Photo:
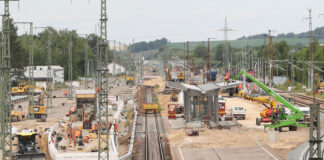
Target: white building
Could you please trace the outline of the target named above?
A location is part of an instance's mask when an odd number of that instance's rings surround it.
[[[113,63],[109,63],[108,65],[109,73],[111,74],[115,74],[113,73],[118,74],[125,73],[125,67],[124,67],[119,64],[115,63],[115,73],[114,70],[114,64]]]
[[[51,75],[50,77],[46,76],[48,75],[48,66],[35,66],[33,67],[34,77],[34,81],[35,81],[37,86],[41,86],[46,87],[46,82],[48,78],[53,80],[53,83],[63,83],[64,81],[64,68],[60,66],[53,66],[55,65],[51,66]],[[31,67],[25,67],[24,70],[25,70],[24,74],[26,78],[29,78],[29,68]]]

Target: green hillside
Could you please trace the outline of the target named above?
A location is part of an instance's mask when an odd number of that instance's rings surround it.
[[[251,45],[254,47],[260,46],[264,44],[264,39],[253,39],[251,40],[231,40],[229,41],[232,47],[235,48],[240,48],[243,46],[252,44]],[[273,40],[274,42],[278,42],[283,40],[287,41],[288,45],[293,46],[304,46],[308,45],[309,41],[309,39],[307,38],[274,38]],[[194,42],[189,42],[189,46],[190,50],[193,50],[196,46],[203,45],[207,46],[207,41],[201,42],[203,41],[196,41]],[[177,48],[184,49],[184,43],[186,42],[172,42],[174,43],[170,43],[166,46],[170,47],[174,47]],[[223,41],[211,41],[210,44],[211,48],[214,48],[219,44],[223,43]],[[322,44],[323,42],[324,44],[324,39],[319,39],[318,42]]]

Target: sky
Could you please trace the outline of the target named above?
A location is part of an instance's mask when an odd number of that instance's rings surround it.
[[[218,40],[224,40],[224,33],[218,30],[224,27],[224,21],[226,16],[230,28],[234,30],[229,33],[229,39],[234,39],[244,36],[263,33],[270,29],[276,30],[275,34],[293,32],[297,33],[308,31],[308,20],[301,20],[308,15],[308,9],[312,8],[313,16],[313,28],[324,26],[324,16],[320,17],[319,14],[324,13],[324,0],[215,0],[107,0],[108,24],[108,39],[120,41],[124,43],[131,43],[133,39],[137,42],[140,41],[149,41],[165,37],[172,42],[195,41],[205,41],[209,38],[215,38]],[[11,17],[16,21],[32,21],[37,27],[52,26],[57,29],[74,29],[80,34],[98,33],[98,29],[100,14],[100,0],[22,0],[19,2],[10,2],[10,9]],[[19,25],[19,33],[24,33],[28,31],[28,25]],[[0,12],[3,12],[3,0],[0,3]],[[36,33],[42,31],[38,29]]]

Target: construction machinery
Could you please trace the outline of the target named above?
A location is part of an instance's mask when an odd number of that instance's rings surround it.
[[[245,71],[246,70],[242,70],[239,74],[234,77],[234,79],[239,79],[239,77],[243,74],[247,76],[250,80],[254,82],[268,94],[284,105],[284,107],[279,107],[273,108],[271,113],[269,117],[270,119],[271,124],[267,124],[263,126],[266,128],[275,128],[273,129],[278,130],[281,132],[283,127],[289,127],[290,132],[291,131],[296,131],[298,126],[299,127],[307,127],[307,126],[304,122],[303,124],[304,118],[304,114],[298,108],[294,106],[279,95],[275,92],[273,91],[262,83],[257,80],[252,76]],[[289,115],[285,113],[285,107],[286,107],[291,110],[291,114]]]
[[[22,132],[16,134],[17,140],[17,144],[14,144],[14,146],[17,146],[17,150],[13,153],[14,159],[19,160],[41,160],[46,159],[46,154],[41,151],[41,147],[42,146],[38,145],[36,138],[38,137],[41,138],[40,134],[37,133],[32,131],[33,132],[31,132],[27,130],[23,130]]]
[[[26,85],[26,82],[22,81],[23,82],[19,82],[18,87],[12,87],[11,90],[11,94],[14,95],[24,95],[28,93],[28,88],[31,86]]]
[[[18,106],[19,110],[15,110],[14,106],[12,104],[11,113],[11,121],[14,122],[21,121],[25,119],[26,117],[25,113],[22,109],[20,105],[19,108]]]
[[[171,94],[170,101],[173,102],[177,102],[178,100],[178,96],[175,92]]]
[[[34,115],[34,118],[41,121],[42,122],[46,122],[47,114],[47,108],[44,104],[44,98],[45,94],[47,97],[48,95],[44,88],[42,86],[41,88],[39,88],[43,91],[42,92],[40,96],[39,97],[38,102],[37,100],[34,106],[29,106],[29,113],[30,115]]]
[[[263,105],[267,108],[263,110],[260,113],[260,118],[256,118],[256,125],[260,125],[262,123],[267,123],[271,122],[271,118],[272,114],[276,114],[279,110],[276,109],[276,101],[271,101],[269,102],[270,106],[271,107],[269,107],[264,104]]]
[[[76,98],[77,110],[76,108],[77,115],[77,119],[81,121],[82,121],[84,130],[85,129],[91,129],[92,120],[93,121],[95,120],[95,116],[97,112],[96,107],[96,94],[95,90],[76,90]]]
[[[135,81],[134,75],[131,74],[131,75],[126,76],[126,84],[131,85],[132,85],[136,82]]]
[[[185,82],[185,76],[184,72],[180,69],[178,74],[177,77],[178,82]]]

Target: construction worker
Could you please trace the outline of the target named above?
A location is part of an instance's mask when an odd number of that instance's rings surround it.
[[[98,131],[98,125],[96,124],[92,124],[91,129],[92,129],[92,133],[97,133]]]
[[[64,96],[67,97],[67,93],[68,94],[66,90],[64,92]]]
[[[71,107],[71,114],[75,114],[76,112],[76,108],[75,107]]]
[[[25,114],[24,110],[21,110],[21,113],[22,119],[25,119]]]
[[[84,143],[88,143],[89,142],[89,138],[90,138],[88,135],[84,137]]]

